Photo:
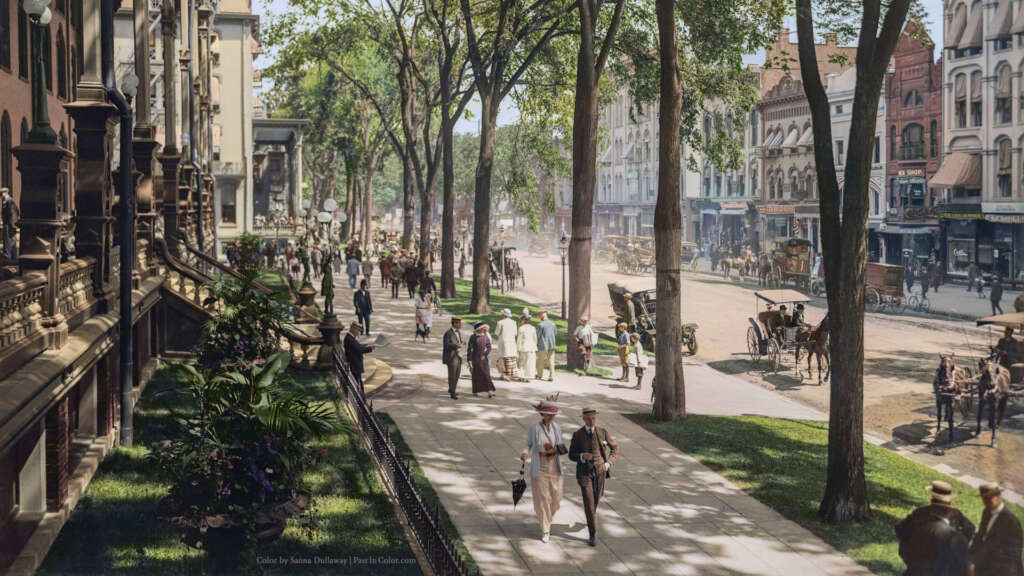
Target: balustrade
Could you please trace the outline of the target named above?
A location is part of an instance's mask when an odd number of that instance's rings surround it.
[[[0,378],[9,373],[17,363],[24,359],[19,352],[24,351],[30,356],[41,351],[44,335],[41,329],[41,322],[43,314],[43,299],[46,286],[45,274],[40,273],[31,273],[25,276],[0,282]]]
[[[71,330],[84,320],[82,313],[88,311],[95,302],[93,286],[93,278],[95,262],[92,258],[82,258],[62,263],[58,295],[58,310],[66,319]]]

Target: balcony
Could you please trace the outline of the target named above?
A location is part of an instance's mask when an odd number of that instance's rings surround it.
[[[925,143],[923,142],[906,142],[900,145],[899,152],[899,160],[920,160],[925,159]]]

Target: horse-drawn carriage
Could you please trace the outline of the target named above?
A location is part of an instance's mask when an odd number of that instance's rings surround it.
[[[656,331],[655,319],[656,289],[632,289],[617,283],[608,283],[608,288],[616,323],[622,322],[626,315],[627,302],[625,298],[626,293],[631,294],[631,300],[637,320],[636,331],[640,336],[640,341],[645,350],[654,351]],[[691,354],[696,354],[698,347],[696,332],[698,325],[694,323],[684,323],[681,327],[681,342]]]
[[[618,247],[614,257],[618,272],[628,274],[640,274],[651,271],[655,264],[655,258],[654,239],[643,237],[630,237],[628,244]]]
[[[700,255],[700,248],[696,243],[683,241],[681,244],[681,262],[684,266],[684,270],[696,271],[698,262]]]
[[[904,283],[904,270],[902,266],[868,262],[866,273],[865,303],[868,308],[879,312],[889,310],[897,314],[902,313],[908,303],[903,291]],[[916,301],[911,304],[917,308],[916,295],[910,297]]]
[[[828,335],[828,315],[816,327],[805,324],[797,308],[810,300],[807,296],[794,290],[782,289],[755,292],[756,299],[755,309],[759,308],[763,302],[766,306],[765,310],[757,312],[755,317],[748,318],[749,326],[747,330],[747,348],[752,360],[756,363],[762,358],[766,358],[769,371],[776,372],[781,368],[783,354],[791,350],[794,352],[794,365],[798,375],[802,380],[803,374],[799,366],[801,348],[807,352],[807,374],[811,373],[811,356],[816,356],[818,365],[818,382],[822,382],[822,359],[826,360],[824,380],[828,381],[830,366]],[[783,307],[792,307],[788,315]]]
[[[512,291],[518,283],[525,287],[525,276],[523,270],[516,257],[516,248],[511,246],[507,246],[503,248],[492,248],[490,252],[490,258],[491,278],[496,288]]]
[[[601,260],[613,262],[618,251],[629,243],[629,238],[625,236],[613,235],[607,235],[601,240],[596,249],[596,257]]]
[[[809,240],[798,238],[780,238],[775,241],[777,246],[774,250],[761,253],[758,257],[757,262],[759,285],[771,287],[778,287],[791,282],[797,287],[805,290],[810,288],[813,246]]]

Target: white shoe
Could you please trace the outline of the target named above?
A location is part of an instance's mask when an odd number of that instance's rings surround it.
[[[550,534],[548,532],[544,532],[542,535],[541,540],[544,543],[548,543],[550,538]]]

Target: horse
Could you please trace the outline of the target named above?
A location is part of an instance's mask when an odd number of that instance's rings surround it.
[[[991,430],[990,446],[995,448],[997,430],[1004,416],[1011,390],[1011,380],[1009,371],[993,359],[979,361],[980,374],[978,384],[978,402],[976,436],[980,436],[984,409],[989,407],[989,426]]]
[[[955,354],[949,354],[939,354],[940,363],[933,381],[933,391],[936,400],[937,418],[936,441],[939,437],[944,413],[946,418],[949,432],[949,441],[952,442],[953,438],[954,416],[954,402],[967,388],[967,383],[971,378],[971,374],[967,368],[955,366]]]
[[[380,270],[381,282],[381,288],[386,288],[390,279],[391,268],[393,263],[392,260],[393,257],[389,255],[388,257],[380,259],[378,265]]]
[[[817,358],[818,376],[818,384],[822,383],[822,360],[824,356],[826,366],[824,380],[828,382],[830,375],[829,324],[829,318],[827,314],[815,328],[799,330],[796,336],[795,357],[796,368],[799,373],[800,351],[802,347],[807,349],[807,373],[809,378],[811,374],[811,359],[812,355]]]
[[[732,269],[737,270],[739,276],[748,275],[750,270],[753,253],[748,249],[743,256],[723,258],[720,262],[723,272],[723,277],[728,280]]]

